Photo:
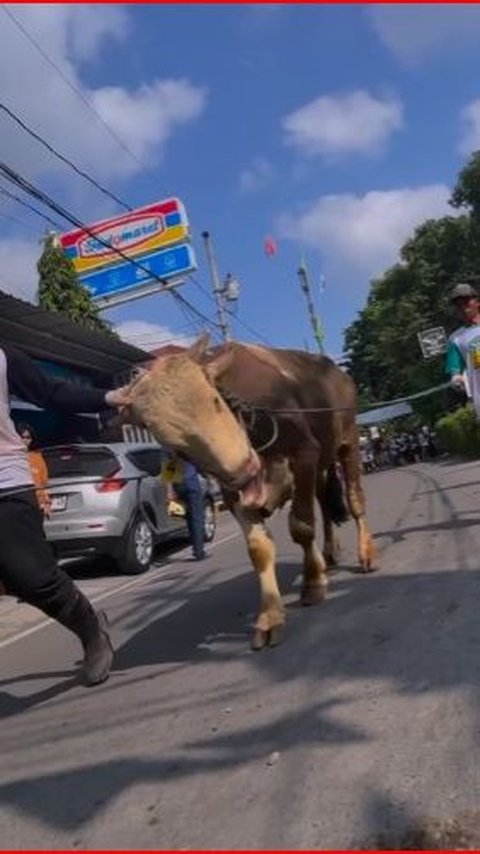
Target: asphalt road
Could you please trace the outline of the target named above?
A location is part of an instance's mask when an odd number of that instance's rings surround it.
[[[108,610],[118,655],[113,675],[102,688],[84,689],[71,671],[80,654],[74,638],[51,623],[44,625],[29,608],[4,599],[0,606],[0,844],[2,848],[175,848],[286,849],[408,845],[412,838],[422,845],[422,833],[440,833],[452,848],[463,832],[467,843],[479,845],[480,749],[480,465],[445,462],[368,476],[366,480],[371,521],[380,552],[380,572],[369,576],[355,574],[354,524],[342,528],[343,565],[332,574],[329,598],[319,608],[299,608],[299,553],[287,537],[284,517],[275,520],[282,586],[288,606],[288,631],[284,646],[259,653],[249,652],[248,633],[256,602],[256,585],[233,519],[223,517],[212,557],[200,566],[188,560],[188,553],[175,554],[140,579],[89,577],[79,583]]]

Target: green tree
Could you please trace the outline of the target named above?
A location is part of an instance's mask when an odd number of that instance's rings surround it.
[[[460,171],[451,199],[451,203],[453,207],[466,209],[478,217],[480,214],[480,150],[473,153],[465,167]]]
[[[458,325],[448,301],[449,291],[454,283],[462,281],[480,282],[480,152],[475,152],[469,162],[460,173],[451,197],[451,206],[461,211],[460,215],[425,221],[400,250],[400,261],[371,283],[369,295],[365,306],[345,332],[345,346],[350,358],[351,372],[359,387],[362,400],[368,399],[371,403],[413,393],[445,381],[443,356],[427,360],[422,357],[417,335],[420,330],[443,325],[448,333]],[[445,408],[445,396],[436,395],[414,403],[415,410],[433,421]]]
[[[43,251],[37,265],[39,276],[39,287],[38,292],[39,304],[42,308],[65,315],[72,321],[80,326],[114,335],[111,325],[100,317],[98,309],[93,302],[87,290],[80,284],[72,262],[65,254],[62,248],[58,244],[54,234],[48,234],[45,239]]]

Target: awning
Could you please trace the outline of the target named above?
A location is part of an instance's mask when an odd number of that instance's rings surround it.
[[[55,362],[99,375],[104,374],[112,376],[124,373],[136,365],[148,361],[149,353],[106,334],[86,329],[75,324],[60,314],[39,308],[0,291],[0,342],[21,348],[34,358]]]
[[[10,399],[10,409],[15,411],[36,412],[44,412],[47,411],[31,403],[12,396]],[[98,419],[98,413],[76,413],[68,417],[80,417],[94,419]]]
[[[365,426],[390,420],[394,418],[402,417],[410,415],[413,413],[412,407],[407,403],[402,403],[394,405],[378,408],[361,414],[357,416],[357,423],[361,426]]]

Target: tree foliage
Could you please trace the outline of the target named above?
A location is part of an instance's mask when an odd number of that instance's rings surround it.
[[[51,234],[45,238],[43,251],[36,268],[39,274],[39,287],[38,292],[39,304],[42,308],[65,315],[73,322],[89,329],[103,332],[112,335],[114,334],[109,324],[99,316],[99,313],[88,292],[79,282],[72,262],[65,254],[62,248],[57,245],[55,235]]]
[[[345,332],[345,348],[350,358],[351,372],[359,387],[361,400],[370,404],[413,393],[445,381],[443,356],[424,360],[416,333],[429,327],[444,326],[448,334],[458,325],[448,301],[449,292],[456,282],[480,282],[480,152],[476,152],[460,174],[451,199],[452,208],[460,209],[459,214],[426,221],[402,247],[399,262],[372,283],[366,305]],[[445,399],[438,395],[423,399],[414,407],[432,421],[445,408]]]

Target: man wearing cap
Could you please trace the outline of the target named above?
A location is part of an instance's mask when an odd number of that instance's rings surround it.
[[[461,283],[454,287],[450,296],[450,301],[463,323],[449,338],[446,361],[446,369],[451,379],[452,386],[457,390],[472,397],[474,408],[478,419],[480,420],[480,300],[477,290],[469,284]]]

